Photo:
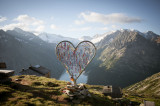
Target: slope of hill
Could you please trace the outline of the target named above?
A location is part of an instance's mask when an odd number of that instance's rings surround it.
[[[160,105],[160,72],[158,73],[157,73],[149,77],[144,80],[130,86],[124,89],[123,90],[124,94],[129,98],[135,101],[148,100],[155,101],[157,103],[156,106]]]
[[[27,68],[31,65],[36,65],[38,64],[43,66],[51,70],[51,76],[55,78],[59,78],[61,74],[62,74],[64,69],[61,65],[59,61],[57,59],[55,53],[55,44],[51,44],[46,42],[42,40],[38,37],[31,33],[23,31],[24,30],[18,29],[14,29],[16,30],[12,30],[5,32],[2,30],[0,30],[0,61],[2,62],[6,62],[7,66],[7,69],[11,69],[15,70],[15,74],[17,75],[22,69],[23,68]]]
[[[46,105],[44,106],[53,105],[74,105],[74,103],[70,101],[68,96],[59,91],[61,90],[60,89],[65,87],[67,84],[67,82],[54,79],[47,78],[43,77],[31,76],[27,75],[24,75],[20,76],[14,76],[10,78],[12,78],[12,82],[7,84],[0,84],[0,105],[3,106],[8,106],[17,105],[22,106],[27,105],[32,106]],[[91,96],[81,100],[81,102],[79,103],[74,102],[78,105],[103,105],[112,106],[116,103],[114,101],[110,100],[105,96],[102,95],[101,91],[103,86],[86,85],[86,86],[91,94]],[[15,80],[18,79],[18,81]]]
[[[107,36],[97,44],[97,48],[98,48],[96,57],[86,70],[88,71],[88,83],[91,84],[113,85],[124,87],[128,86],[139,81],[140,81],[153,74],[159,72],[160,68],[160,48],[155,41],[155,43],[154,44],[151,40],[147,39],[137,31],[123,30],[119,30]]]
[[[116,106],[114,105],[123,106],[127,106],[131,105],[132,102],[132,106],[138,106],[138,104],[143,103],[143,100],[147,100],[154,101],[156,105],[156,106],[160,106],[160,93],[159,95],[160,89],[159,90],[160,80],[160,73],[158,73],[146,79],[145,80],[123,89],[124,96],[120,99],[113,99],[109,96],[105,96],[102,94],[102,90],[104,86],[96,85],[91,85],[85,84],[91,96],[83,99],[80,99],[76,101],[71,101],[67,95],[62,93],[59,89],[66,87],[66,86],[68,82],[57,80],[52,78],[40,77],[33,75],[28,75],[14,76],[10,77],[12,80],[12,82],[1,83],[0,86],[0,105],[3,106],[8,106],[17,105],[21,106],[26,105],[32,105],[36,106],[43,105],[89,105],[98,106],[96,105]]]

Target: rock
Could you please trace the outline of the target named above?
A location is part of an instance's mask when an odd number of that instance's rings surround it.
[[[86,95],[89,97],[91,97],[91,94]]]
[[[81,99],[80,100],[83,99],[88,96],[89,93],[87,88],[86,88],[84,84],[80,84],[76,86],[72,85],[68,85],[64,88],[60,88],[62,89],[59,91],[63,92],[63,93],[68,95],[71,101],[72,100],[76,100],[72,102],[76,103],[79,103],[79,101],[77,102],[77,99]],[[91,96],[90,94],[89,96]]]
[[[15,81],[21,81],[21,79],[15,79]]]
[[[141,102],[140,106],[144,106],[143,102],[142,104]]]
[[[81,99],[84,99],[85,97],[86,96],[82,95],[78,97]]]
[[[86,95],[88,94],[88,90],[84,89],[85,90],[80,91],[81,94]]]
[[[82,83],[80,83],[79,86],[80,89],[87,89],[85,85]]]
[[[0,79],[4,79],[3,78],[12,76],[14,74],[14,70],[0,70]]]
[[[69,90],[68,90],[63,90],[63,93],[67,94],[68,96],[70,92]]]

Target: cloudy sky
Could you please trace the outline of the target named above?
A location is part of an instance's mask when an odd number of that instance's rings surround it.
[[[135,29],[144,32],[150,30],[160,35],[160,0],[0,0],[0,29],[7,30],[17,27],[27,31],[31,31],[35,33],[48,32],[48,33],[59,34],[64,36],[73,37],[77,38],[83,36],[93,36],[96,34],[102,34],[106,32],[115,30],[120,29]]]

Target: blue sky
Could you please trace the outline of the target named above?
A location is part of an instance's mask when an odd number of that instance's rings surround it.
[[[160,20],[159,22],[160,16],[160,0],[0,0],[0,29],[7,30],[15,28],[13,27],[18,27],[24,30],[28,31],[32,31],[36,33],[46,32],[71,37],[77,38],[83,36],[93,36],[96,34],[102,34],[106,32],[115,30],[120,29],[135,29],[144,32],[150,30],[160,35]]]

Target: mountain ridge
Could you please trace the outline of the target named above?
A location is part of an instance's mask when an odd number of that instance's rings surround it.
[[[60,63],[59,62],[56,58],[55,51],[55,44],[50,44],[46,42],[45,42],[38,37],[37,37],[34,35],[24,36],[21,34],[14,31],[12,31],[4,32],[2,29],[0,32],[0,60],[1,62],[5,62],[7,66],[7,69],[11,69],[15,70],[15,74],[17,75],[18,74],[19,76],[19,72],[24,68],[28,68],[31,65],[36,65],[38,64],[43,66],[51,70],[51,76],[58,79],[63,72],[59,70],[64,70],[64,68],[62,68]],[[28,38],[33,37],[32,41]],[[53,72],[53,68],[54,69],[56,68],[55,72]],[[54,74],[55,73],[57,74]]]
[[[91,84],[97,84],[108,85],[112,84],[118,86],[124,87],[130,85],[128,84],[134,83],[140,81],[153,74],[160,71],[160,48],[157,44],[157,43],[145,38],[136,31],[131,31],[124,30],[126,31],[118,31],[112,34],[107,36],[97,44],[98,46],[97,55],[93,63],[95,65],[91,65],[86,69],[89,70],[88,75],[88,83]],[[113,40],[110,42],[111,37]],[[90,68],[93,67],[95,68]]]
[[[107,35],[106,33],[103,35],[105,37],[95,44],[97,48],[97,53],[91,64],[87,67],[85,72],[88,76],[88,84],[114,85],[124,87],[144,79],[149,76],[159,71],[160,70],[159,63],[160,57],[159,50],[159,43],[156,42],[159,36],[155,36],[154,40],[150,39],[146,39],[142,34],[144,34],[136,30],[128,30],[122,29],[124,30],[118,30]],[[13,69],[17,70],[16,75],[22,68],[26,68],[30,66],[30,64],[34,65],[38,64],[43,66],[51,70],[52,74],[51,76],[55,78],[59,78],[64,71],[64,69],[61,64],[57,59],[55,54],[55,50],[56,44],[47,42],[43,40],[37,36],[33,34],[26,35],[29,32],[24,32],[20,30],[20,34],[18,29],[18,31],[12,30],[5,32],[1,30],[0,35],[0,48],[2,51],[0,52],[1,60],[6,61],[9,69]],[[54,68],[57,71],[53,71]],[[136,77],[136,79],[133,78]],[[97,36],[100,37],[102,36]]]
[[[15,28],[12,30],[8,30],[5,32],[10,31],[16,31],[17,33],[21,33],[23,35],[27,35],[25,36],[32,34],[30,35],[34,35],[38,37],[44,41],[47,41],[49,43],[57,43],[63,40],[67,40],[75,42],[73,43],[75,44],[79,44],[77,43],[83,40],[88,40],[96,44],[97,43],[98,43],[107,36],[110,35],[111,35],[117,32],[122,32],[126,31],[131,32],[135,32],[139,33],[139,34],[147,39],[149,39],[153,41],[155,41],[159,36],[160,38],[160,35],[157,34],[151,31],[143,32],[141,32],[135,29],[121,29],[112,31],[106,32],[103,34],[97,34],[92,37],[90,36],[83,36],[80,38],[76,38],[78,39],[70,37],[65,37],[61,35],[47,33],[45,32],[39,33],[41,34],[36,35],[31,32],[22,30],[22,29],[15,27],[17,28]],[[57,40],[52,40],[55,39]]]

